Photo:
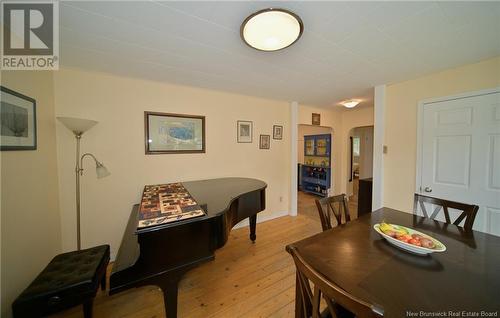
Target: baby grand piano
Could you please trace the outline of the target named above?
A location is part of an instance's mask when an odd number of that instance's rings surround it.
[[[200,263],[214,259],[214,251],[225,244],[233,226],[245,218],[249,218],[250,228],[250,237],[251,241],[256,241],[256,221],[257,213],[265,209],[265,195],[266,183],[259,180],[246,178],[222,178],[198,181],[182,182],[184,187],[204,210],[207,215],[175,222],[142,228],[138,228],[139,205],[134,205],[116,258],[110,278],[110,295],[114,294],[127,289],[147,285],[157,285],[162,289],[164,296],[165,310],[168,318],[175,318],[177,314],[177,287],[182,275]]]

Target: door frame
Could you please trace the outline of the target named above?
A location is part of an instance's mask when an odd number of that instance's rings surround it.
[[[425,99],[418,102],[417,117],[417,137],[416,166],[416,170],[415,191],[418,193],[422,193],[421,184],[422,186],[422,177],[423,149],[422,151],[423,143],[423,117],[424,107],[435,103],[440,102],[460,99],[472,97],[492,94],[496,93],[500,93],[500,85],[499,87],[474,91],[458,94],[440,97]]]

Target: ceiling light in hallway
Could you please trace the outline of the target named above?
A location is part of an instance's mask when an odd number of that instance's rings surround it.
[[[361,101],[359,100],[347,100],[340,103],[341,104],[347,108],[353,108],[358,105]]]

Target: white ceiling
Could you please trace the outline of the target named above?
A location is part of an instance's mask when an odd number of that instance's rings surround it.
[[[111,1],[107,2],[65,1],[60,4],[61,66],[77,67],[128,76],[208,88],[264,97],[325,106],[334,105],[346,98],[371,98],[374,85],[395,82],[444,69],[478,61],[500,55],[500,2],[272,2],[268,1],[204,2]],[[248,47],[240,39],[239,30],[241,22],[251,13],[266,7],[284,7],[298,14],[304,22],[304,33],[299,41],[285,50],[276,52],[259,52]]]

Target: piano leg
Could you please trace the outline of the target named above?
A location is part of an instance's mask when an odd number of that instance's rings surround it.
[[[164,303],[166,315],[167,318],[177,318],[177,305],[178,287],[178,283],[181,277],[181,276],[177,277],[167,278],[157,283],[163,292],[164,299]]]
[[[250,238],[252,241],[254,243],[256,239],[256,226],[257,216],[256,214],[254,215],[249,217],[250,231]]]

